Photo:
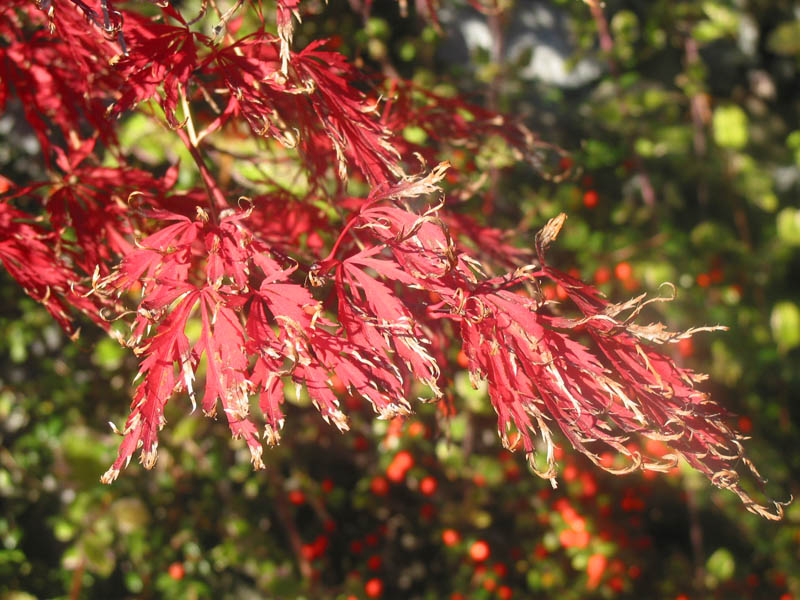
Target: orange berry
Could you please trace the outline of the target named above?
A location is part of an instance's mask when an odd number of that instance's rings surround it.
[[[447,546],[453,546],[459,543],[461,538],[459,532],[454,529],[449,528],[442,531],[442,539],[443,543]]]
[[[586,570],[588,577],[587,588],[592,589],[598,585],[606,569],[607,563],[607,558],[601,554],[594,554],[588,558]]]
[[[377,578],[373,578],[366,582],[365,587],[365,592],[368,598],[377,598],[383,595],[383,583],[381,579]]]
[[[678,351],[681,357],[686,358],[691,357],[694,353],[694,346],[692,338],[684,338],[679,340],[677,345]]]
[[[174,562],[169,565],[168,570],[168,575],[174,580],[181,580],[185,575],[185,568],[181,562]]]
[[[457,362],[460,367],[465,368],[469,367],[469,359],[466,353],[462,349],[458,354],[457,358]]]
[[[491,553],[490,548],[487,542],[483,540],[478,540],[472,544],[469,550],[470,557],[476,562],[480,562],[484,561],[489,558]]]
[[[412,454],[408,450],[404,450],[398,452],[394,457],[392,462],[402,469],[407,470],[411,468],[414,464],[414,459]]]
[[[614,271],[615,275],[619,280],[624,281],[629,279],[632,277],[633,271],[631,265],[627,261],[623,261],[616,265]]]
[[[438,482],[434,477],[430,476],[425,476],[420,482],[419,488],[421,493],[426,496],[430,496],[434,494],[438,486]]]
[[[386,473],[387,478],[391,481],[395,483],[400,483],[405,477],[407,470],[398,464],[392,461],[388,467]]]
[[[600,266],[596,271],[594,275],[594,279],[596,284],[601,285],[607,283],[611,278],[611,272],[609,268],[605,266]]]
[[[482,583],[482,587],[488,591],[491,592],[496,588],[497,584],[496,580],[492,577],[487,577]]]
[[[707,273],[702,273],[696,276],[696,280],[697,284],[701,287],[708,287],[711,283],[711,276]]]
[[[334,373],[330,378],[331,382],[331,386],[334,392],[339,395],[343,395],[347,392],[346,387],[338,376]]]
[[[407,432],[410,437],[420,437],[426,435],[426,428],[424,424],[418,421],[415,421],[409,424]]]
[[[584,530],[575,531],[574,540],[574,546],[578,548],[583,548],[587,547],[590,541],[590,535],[588,531]]]
[[[575,545],[575,536],[576,532],[571,529],[565,529],[560,532],[559,536],[559,540],[562,546],[567,548],[571,547]]]

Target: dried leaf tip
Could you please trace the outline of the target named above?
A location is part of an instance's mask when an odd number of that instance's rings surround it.
[[[567,217],[566,213],[562,213],[549,220],[545,226],[536,234],[536,250],[540,261],[543,261],[544,253],[549,246],[557,237]]]

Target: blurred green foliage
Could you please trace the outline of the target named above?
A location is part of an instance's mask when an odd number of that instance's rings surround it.
[[[105,423],[123,421],[136,361],[88,325],[77,343],[70,343],[42,310],[3,276],[0,304],[0,598],[364,598],[366,581],[380,577],[386,598],[618,598],[800,598],[800,509],[795,503],[782,523],[763,522],[688,468],[660,477],[606,475],[566,449],[559,490],[528,474],[520,457],[498,449],[495,424],[484,390],[473,391],[464,372],[454,373],[455,405],[465,410],[448,420],[427,404],[406,424],[375,422],[366,407],[354,407],[353,434],[339,437],[301,400],[290,405],[284,444],[266,453],[267,472],[252,473],[242,444],[229,440],[223,425],[189,413],[179,399],[170,406],[155,471],[132,467],[110,488],[97,481],[113,458],[117,440]],[[561,182],[536,177],[493,138],[472,158],[480,171],[495,171],[493,224],[532,229],[562,210],[571,216],[552,256],[558,266],[577,269],[615,300],[643,292],[657,294],[663,280],[679,287],[678,301],[653,308],[651,315],[678,329],[704,323],[728,325],[730,332],[700,336],[672,350],[684,365],[713,375],[707,387],[743,432],[751,434],[747,452],[770,479],[769,490],[779,499],[800,492],[800,349],[800,135],[796,83],[800,78],[800,31],[793,3],[784,0],[607,2],[604,9],[614,46],[610,54],[599,51],[596,22],[583,1],[545,2],[569,20],[573,63],[588,56],[604,66],[597,78],[570,90],[521,76],[531,51],[516,60],[499,60],[486,49],[472,51],[473,70],[444,61],[437,52],[450,38],[414,13],[402,20],[394,3],[378,4],[365,22],[342,2],[306,3],[304,22],[295,35],[297,48],[316,38],[339,36],[339,51],[377,70],[391,64],[403,75],[444,94],[469,93],[524,119],[540,138],[562,145],[573,157]],[[145,117],[132,116],[120,128],[121,141],[147,166],[184,156],[182,147]],[[24,150],[5,132],[0,143],[14,177],[30,176]],[[507,31],[526,3],[518,1],[501,16],[499,31]],[[478,539],[489,543],[490,558],[476,562],[469,552]],[[413,143],[425,142],[423,130],[409,127],[402,135]],[[261,178],[252,164],[233,167],[242,177]],[[401,473],[391,467],[405,451],[413,463]],[[479,195],[464,202],[463,210],[480,214]],[[194,185],[192,170],[182,170],[181,186]],[[477,19],[465,2],[449,9]],[[286,173],[287,185],[304,186],[304,179]],[[430,495],[420,483],[429,476],[437,483]],[[187,14],[196,14],[198,2],[183,2]],[[589,564],[604,566],[595,582]]]

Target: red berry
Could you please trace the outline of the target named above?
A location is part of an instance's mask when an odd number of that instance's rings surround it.
[[[459,543],[460,539],[460,534],[454,529],[445,529],[442,533],[442,537],[443,543],[447,546],[453,546]]]
[[[379,496],[383,496],[389,493],[389,484],[385,477],[378,476],[373,478],[370,484],[370,488],[373,494]]]
[[[291,503],[295,505],[302,505],[305,501],[305,497],[304,493],[300,490],[291,490],[288,495],[288,498]]]
[[[568,156],[563,156],[559,162],[559,169],[562,171],[566,171],[572,168],[573,162],[572,158]]]
[[[185,575],[185,568],[181,562],[174,562],[168,566],[168,574],[172,579],[177,581],[182,579]]]
[[[588,577],[587,587],[591,589],[597,587],[607,567],[607,558],[602,554],[594,554],[588,558],[586,570]]]
[[[679,341],[677,345],[679,354],[684,358],[688,358],[692,356],[694,352],[694,347],[692,338],[684,338]]]
[[[346,392],[346,387],[341,380],[336,374],[333,374],[330,379],[331,379],[331,386],[334,392],[339,395],[344,395]]]
[[[305,559],[309,561],[313,560],[316,556],[315,548],[313,544],[303,544],[301,548],[301,553]]]
[[[465,368],[469,367],[469,359],[466,353],[462,349],[458,354],[457,358],[457,362],[460,367]]]
[[[497,588],[497,593],[498,597],[502,600],[511,600],[513,593],[510,587],[504,585]]]
[[[406,470],[410,468],[414,465],[414,460],[413,455],[408,451],[404,450],[397,453],[394,457],[392,462],[398,465],[398,469],[399,468]]]
[[[746,434],[751,432],[753,427],[752,422],[750,418],[745,416],[743,416],[738,419],[738,427],[741,432]]]
[[[401,482],[404,478],[406,474],[406,469],[402,468],[397,463],[392,462],[387,469],[386,474],[387,478],[392,482],[397,483]]]
[[[435,493],[438,486],[438,482],[435,478],[431,476],[427,476],[422,479],[420,483],[420,491],[423,495],[427,496],[431,496]]]
[[[366,582],[365,587],[365,592],[368,598],[377,598],[383,595],[383,584],[382,580],[377,578],[373,578]]]
[[[596,207],[598,203],[599,198],[598,194],[596,190],[590,189],[585,192],[583,196],[583,203],[585,207],[591,209]]]
[[[330,493],[334,488],[334,484],[332,480],[327,478],[321,482],[321,488],[324,493]]]
[[[381,567],[382,561],[381,557],[377,555],[373,555],[368,559],[367,564],[368,568],[372,570],[377,570]]]
[[[698,274],[696,279],[697,283],[700,287],[708,287],[711,283],[711,278],[709,274],[705,273]]]
[[[614,577],[609,580],[608,584],[611,589],[616,592],[621,592],[624,588],[624,580],[620,577]]]
[[[601,285],[608,282],[611,278],[611,272],[609,268],[605,266],[602,266],[597,269],[595,273],[594,278],[596,284]]]
[[[478,540],[472,544],[469,550],[470,557],[476,562],[480,562],[484,561],[489,558],[491,553],[490,548],[487,542],[482,540]]]

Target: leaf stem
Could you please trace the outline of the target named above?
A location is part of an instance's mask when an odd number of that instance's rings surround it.
[[[209,206],[211,215],[214,223],[218,223],[219,219],[219,211],[228,208],[228,203],[223,192],[210,172],[197,146],[193,144],[189,134],[182,128],[177,128],[177,133],[189,151],[199,170],[209,196]]]

